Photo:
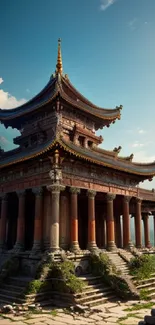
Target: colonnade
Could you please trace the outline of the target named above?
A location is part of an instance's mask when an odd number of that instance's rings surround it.
[[[44,247],[50,251],[58,251],[61,245],[60,230],[59,231],[60,217],[60,200],[61,192],[65,190],[64,185],[54,184],[47,187],[48,190],[51,196],[51,208],[48,224],[49,237],[46,243],[43,240],[43,234],[42,230],[44,221],[43,214],[43,194],[44,192],[42,187],[32,189],[32,191],[35,196],[34,230],[33,244],[32,251],[39,251]],[[130,203],[131,197],[127,196],[123,196],[123,204],[122,209],[123,213],[122,217],[123,223],[123,232],[121,226],[120,217],[114,209],[114,201],[117,195],[110,193],[105,194],[106,206],[105,218],[102,225],[101,234],[103,233],[102,245],[109,250],[115,250],[116,246],[125,248],[129,248],[132,246],[130,229]],[[78,220],[78,197],[80,194],[80,188],[71,187],[69,188],[70,214],[70,249],[77,252],[79,249],[79,238],[78,231],[79,233]],[[87,196],[88,216],[87,239],[88,237],[87,247],[89,250],[93,250],[97,248],[96,239],[96,227],[95,204],[96,192],[92,190],[87,190]],[[147,214],[141,214],[141,206],[142,200],[136,197],[135,202],[136,207],[135,210],[135,235],[136,247],[142,247],[142,225],[141,221],[143,217],[144,224],[145,244],[146,247],[150,247],[149,229],[149,218]],[[24,250],[25,226],[25,190],[21,190],[17,192],[18,198],[18,209],[17,228],[16,241],[13,249]],[[8,202],[8,196],[6,193],[1,196],[0,241],[0,248],[3,249],[5,248],[7,222]]]

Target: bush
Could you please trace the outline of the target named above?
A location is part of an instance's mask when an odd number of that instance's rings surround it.
[[[49,271],[47,276],[48,280],[50,277],[51,279],[53,278],[57,279],[57,281],[55,280],[52,281],[53,285],[53,289],[56,291],[71,293],[76,293],[81,292],[84,286],[84,282],[79,278],[75,276],[74,271],[74,264],[70,261],[63,261],[65,262],[61,263],[52,262],[49,267]]]
[[[75,268],[73,262],[66,260],[65,261],[60,263],[56,263],[55,261],[47,260],[39,263],[36,273],[36,280],[32,281],[28,286],[26,290],[27,294],[40,292],[44,290],[50,290],[67,293],[76,293],[81,292],[84,286],[84,282],[79,278],[75,276]]]
[[[92,274],[97,275],[102,277],[103,282],[107,284],[114,289],[121,298],[126,298],[129,296],[134,295],[134,294],[131,290],[127,280],[117,271],[115,265],[111,262],[109,258],[106,254],[100,253],[99,256],[98,256],[94,254],[90,255],[90,266]]]
[[[155,270],[155,257],[154,255],[150,255],[147,254],[143,255],[142,255],[132,258],[129,264],[130,273],[131,274],[129,275],[136,276],[137,279],[142,280],[140,279],[145,279],[150,278],[152,274]]]

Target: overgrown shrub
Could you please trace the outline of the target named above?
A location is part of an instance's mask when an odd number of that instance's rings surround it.
[[[102,276],[102,278],[103,282],[107,284],[114,289],[121,298],[126,298],[132,295],[133,297],[134,293],[134,288],[131,293],[131,284],[127,283],[129,282],[126,278],[120,274],[122,273],[117,271],[115,265],[112,263],[107,255],[103,253],[98,254],[100,255],[96,255],[94,254],[90,255],[90,266],[92,274]]]
[[[76,293],[81,292],[84,286],[84,282],[79,278],[75,276],[74,271],[74,266],[73,262],[67,260],[61,263],[52,262],[49,267],[49,271],[47,277],[48,278],[52,278],[57,279],[60,281],[53,280],[53,290],[64,292],[72,293]]]
[[[137,279],[138,280],[150,278],[152,274],[155,270],[155,256],[153,255],[143,254],[145,255],[142,255],[132,258],[129,264],[130,274],[131,275],[136,277]]]
[[[40,293],[41,292],[46,290],[47,291],[51,290],[52,291],[62,292],[67,293],[76,293],[81,292],[84,286],[84,282],[80,279],[75,276],[74,271],[74,266],[73,262],[67,260],[61,263],[56,263],[55,261],[51,261],[47,260],[46,262],[41,262],[38,266],[36,273],[36,277],[37,279],[29,283],[26,289],[26,294]]]

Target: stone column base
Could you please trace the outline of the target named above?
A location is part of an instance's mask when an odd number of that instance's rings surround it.
[[[79,245],[77,241],[73,242],[72,242],[71,246],[71,250],[72,252],[76,252],[80,251],[80,249]]]
[[[60,253],[60,247],[50,247],[47,249],[49,252],[50,253]]]
[[[13,248],[14,253],[15,252],[19,252],[24,250],[24,244],[20,243],[21,242],[16,242]]]
[[[146,248],[150,249],[151,247],[152,249],[152,246],[150,242],[148,242],[148,245],[147,243]]]
[[[110,251],[116,251],[117,249],[116,245],[115,245],[114,241],[110,241],[112,242],[108,242],[107,246],[107,250]]]
[[[127,250],[131,250],[134,246],[132,242],[133,241],[129,241],[129,243],[124,247],[123,248]]]
[[[90,251],[96,251],[98,248],[95,242],[90,242],[89,244],[88,242],[88,247],[86,248]]]
[[[41,245],[40,241],[34,241],[34,242],[32,249],[31,253],[32,251],[32,255],[37,254],[41,252]]]
[[[0,252],[2,252],[6,250],[7,250],[6,244],[1,242],[0,245]]]

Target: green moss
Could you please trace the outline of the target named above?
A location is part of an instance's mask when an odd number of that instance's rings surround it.
[[[137,280],[140,280],[150,278],[155,269],[155,257],[154,255],[150,255],[146,254],[144,255],[137,256],[133,258],[132,258],[129,264],[130,274],[130,275],[135,276]]]
[[[84,282],[79,278],[75,276],[74,271],[74,267],[75,269],[73,262],[67,260],[61,263],[51,262],[50,266],[49,267],[49,271],[47,277],[48,278],[53,278],[56,280],[52,280],[53,286],[53,290],[56,291],[70,293],[76,293],[81,292],[84,286]]]
[[[103,282],[106,283],[114,289],[121,298],[125,298],[132,295],[130,291],[127,283],[121,276],[120,272],[117,271],[115,265],[112,263],[107,255],[103,253],[98,254],[100,255],[91,254],[90,256],[90,260],[89,261],[92,274],[102,276]]]
[[[151,300],[151,298],[149,296],[149,291],[145,289],[141,289],[140,292],[140,299],[143,300]]]
[[[124,311],[130,311],[128,312],[132,311],[144,309],[151,309],[154,305],[154,303],[152,302],[147,302],[149,303],[145,303],[137,304],[129,308],[124,309]]]

